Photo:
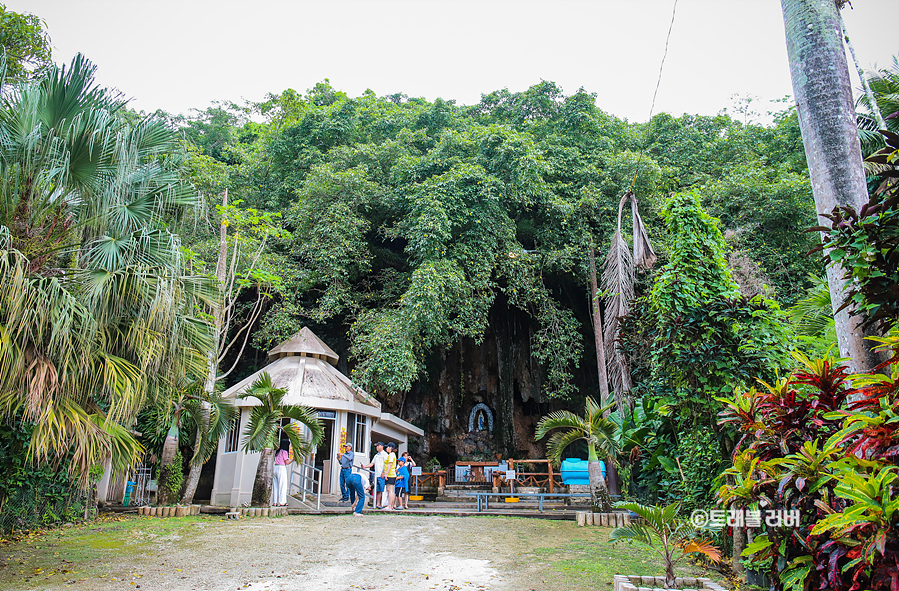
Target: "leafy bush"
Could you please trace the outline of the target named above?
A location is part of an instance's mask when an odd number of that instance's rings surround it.
[[[180,493],[184,479],[183,468],[183,458],[180,449],[176,453],[173,462],[166,466],[161,467],[160,472],[159,490],[160,502],[163,504],[170,504],[176,502],[180,497]]]
[[[63,470],[52,466],[35,466],[27,460],[27,446],[31,436],[32,426],[26,422],[17,419],[0,424],[0,531],[9,531],[15,529],[28,529],[47,525],[70,522],[81,519],[84,513],[85,496],[72,477]]]
[[[755,501],[766,510],[799,512],[798,526],[765,524],[763,533],[743,552],[759,561],[772,559],[771,572],[776,590],[831,589],[836,591],[864,589],[896,591],[899,587],[899,498],[896,498],[899,454],[899,333],[894,331],[889,339],[881,340],[893,348],[894,356],[884,367],[886,374],[852,376],[851,382],[846,368],[829,360],[811,361],[797,354],[803,367],[773,385],[735,394],[721,414],[721,423],[735,425],[743,435],[738,447],[739,457],[730,473],[736,482],[722,486],[718,497],[726,504],[738,497],[744,502]]]
[[[718,227],[718,220],[708,215],[701,206],[699,191],[674,195],[663,210],[666,226],[672,237],[668,263],[663,267],[653,285],[649,300],[651,311],[658,317],[651,363],[657,374],[668,376],[673,386],[685,391],[685,402],[690,406],[706,407],[711,401],[711,396],[732,391],[734,385],[751,383],[754,378],[769,376],[786,361],[789,330],[786,318],[776,303],[758,296],[751,298],[742,297],[727,268],[724,239]]]
[[[895,183],[896,167],[899,162],[899,135],[881,130],[889,145],[867,161],[885,167],[884,180],[868,202],[857,212],[851,207],[838,207],[825,217],[831,220],[831,227],[819,226],[812,229],[824,232],[823,246],[831,262],[841,264],[845,270],[845,277],[851,281],[842,307],[852,304],[856,314],[864,314],[867,324],[877,324],[881,329],[899,321],[899,234],[899,184]]]

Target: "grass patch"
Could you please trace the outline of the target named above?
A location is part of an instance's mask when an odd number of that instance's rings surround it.
[[[174,542],[202,530],[214,518],[192,517],[157,519],[114,516],[104,516],[99,520],[88,524],[29,533],[3,543],[0,558],[0,589],[32,589],[43,584],[89,585],[88,580],[139,580],[141,574],[122,571],[120,565],[127,564],[127,556],[142,554],[147,545]]]
[[[554,547],[541,547],[533,549],[529,558],[544,563],[547,568],[554,573],[553,579],[559,578],[560,588],[612,589],[613,579],[615,574],[660,576],[664,575],[664,564],[660,556],[654,549],[641,545],[624,543],[612,544],[608,542],[608,529],[586,529],[583,535]],[[701,577],[708,577],[714,580],[721,580],[717,573],[710,573],[699,567],[689,564],[685,559],[675,567],[676,576]]]

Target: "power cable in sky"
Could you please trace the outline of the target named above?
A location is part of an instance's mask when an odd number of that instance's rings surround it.
[[[665,42],[663,55],[660,65],[659,72],[652,100],[648,118],[647,119],[647,124],[650,122],[654,113],[654,109],[663,71],[675,19],[677,6],[677,0],[674,0],[671,19]],[[631,187],[631,191],[634,190],[639,170],[639,166],[645,153],[645,141],[644,146],[641,152],[636,165]]]

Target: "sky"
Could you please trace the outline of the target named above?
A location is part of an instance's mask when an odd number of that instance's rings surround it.
[[[79,51],[98,65],[98,83],[123,91],[137,110],[188,114],[193,109],[205,109],[215,100],[256,101],[289,88],[304,92],[326,77],[335,88],[356,97],[369,88],[379,95],[402,93],[415,97],[453,99],[460,104],[475,104],[482,94],[505,88],[517,93],[543,80],[554,81],[569,95],[582,88],[597,95],[597,105],[606,112],[636,122],[648,120],[675,0],[325,0],[311,1],[241,0],[4,0],[9,11],[34,13],[46,21],[56,63],[67,63]],[[653,113],[713,115],[740,102],[733,96],[754,98],[749,107],[761,114],[784,107],[769,101],[792,95],[780,0],[677,0],[675,18]],[[899,51],[899,0],[857,0],[842,14],[862,69],[888,68]],[[860,86],[850,58],[854,86]]]

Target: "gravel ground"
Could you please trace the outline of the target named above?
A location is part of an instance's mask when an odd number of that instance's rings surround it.
[[[261,518],[227,521],[210,517],[187,521],[185,526],[161,531],[162,524],[148,520],[115,524],[46,536],[7,547],[0,574],[0,589],[64,589],[109,590],[136,589],[292,591],[379,589],[418,591],[477,591],[571,589],[557,581],[546,561],[528,559],[531,549],[555,547],[585,531],[568,522],[507,518],[472,518],[402,515],[368,514],[358,518],[350,515]]]

